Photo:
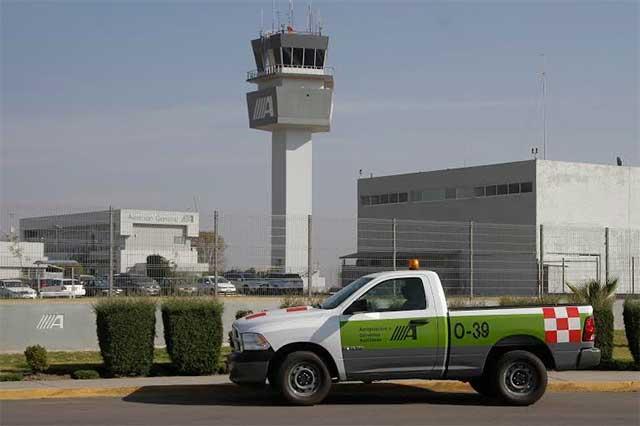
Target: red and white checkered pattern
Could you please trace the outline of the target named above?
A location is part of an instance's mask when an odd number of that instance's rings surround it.
[[[580,317],[578,307],[571,306],[569,307],[543,307],[543,312],[545,335],[545,339],[547,343],[577,343],[581,342],[582,333]]]

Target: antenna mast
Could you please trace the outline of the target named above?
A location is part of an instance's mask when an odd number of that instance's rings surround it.
[[[546,84],[546,57],[544,53],[542,53],[542,66],[541,79],[542,101],[542,108],[543,130],[543,159],[547,160],[547,132],[546,109],[546,93],[547,89]]]

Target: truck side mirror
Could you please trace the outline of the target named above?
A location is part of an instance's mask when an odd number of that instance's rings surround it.
[[[359,299],[355,301],[342,313],[346,315],[351,315],[356,313],[367,312],[368,310],[368,305],[366,299]]]

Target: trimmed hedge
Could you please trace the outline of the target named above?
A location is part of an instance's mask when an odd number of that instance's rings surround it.
[[[614,328],[614,317],[611,309],[603,309],[595,310],[595,308],[593,313],[596,327],[596,333],[594,345],[601,350],[601,357],[602,361],[608,361],[612,359]]]
[[[24,377],[22,373],[14,372],[11,372],[7,373],[0,373],[0,382],[8,382],[21,381],[25,378]]]
[[[75,379],[79,380],[98,379],[100,378],[100,374],[95,370],[77,370],[72,373],[72,378]]]
[[[154,301],[142,298],[117,298],[100,300],[94,307],[96,315],[97,334],[101,353],[107,373],[112,376],[144,376],[148,375],[153,363],[155,330],[156,316],[155,318],[156,305]]]
[[[222,341],[222,319],[223,305],[213,299],[185,298],[175,299],[164,302],[161,307],[167,351],[173,364],[179,374],[192,375],[201,375],[212,374],[217,371]]]
[[[623,316],[625,328],[625,333],[627,338],[629,349],[632,355],[634,362],[638,365],[640,365],[640,299],[631,299],[629,298],[625,300],[623,310]]]
[[[536,296],[502,296],[499,300],[499,306],[528,306],[551,305],[556,305],[562,302],[562,295],[545,294],[540,297]]]
[[[27,363],[33,372],[44,372],[49,367],[47,350],[43,347],[39,345],[33,345],[26,348],[24,354]]]

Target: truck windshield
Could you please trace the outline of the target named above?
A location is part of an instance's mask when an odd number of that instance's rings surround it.
[[[345,287],[325,300],[320,306],[321,309],[333,309],[341,304],[345,300],[350,296],[369,282],[374,278],[371,277],[361,277],[351,283]]]

